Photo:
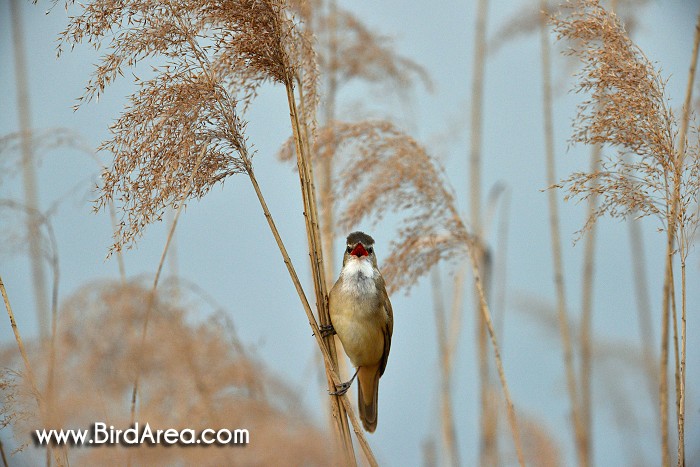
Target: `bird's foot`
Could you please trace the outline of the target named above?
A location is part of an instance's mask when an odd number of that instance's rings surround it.
[[[337,334],[332,324],[323,325],[323,324],[319,326],[320,335],[323,339],[324,338]]]
[[[359,369],[359,366],[352,378],[348,381],[336,386],[336,391],[332,392],[329,392],[330,395],[341,396],[345,394],[348,391],[356,377],[358,373]]]
[[[350,380],[350,381],[342,383],[341,384],[336,386],[336,391],[332,392],[329,392],[330,395],[341,396],[345,394],[350,388],[352,384],[353,380]]]

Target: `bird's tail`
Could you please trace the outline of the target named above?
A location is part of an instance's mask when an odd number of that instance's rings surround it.
[[[378,392],[378,387],[380,375],[379,366],[375,365],[376,366],[360,367],[358,374],[358,403],[359,413],[365,430],[371,433],[375,431],[377,424]]]

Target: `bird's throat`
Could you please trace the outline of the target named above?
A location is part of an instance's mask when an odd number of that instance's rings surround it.
[[[369,260],[362,258],[358,258],[347,262],[341,271],[343,288],[345,292],[355,295],[370,294],[376,293],[375,275],[377,272]]]

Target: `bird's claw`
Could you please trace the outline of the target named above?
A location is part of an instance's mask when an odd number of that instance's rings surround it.
[[[358,367],[351,379],[348,381],[340,384],[336,386],[336,391],[332,392],[329,392],[330,395],[341,396],[345,394],[349,389],[357,376],[357,375],[359,371],[359,367]]]
[[[336,386],[336,391],[332,392],[329,392],[330,395],[340,396],[344,395],[348,391],[352,384],[353,380],[350,380],[350,381],[342,383],[341,384]]]
[[[319,326],[320,337],[325,338],[333,335],[337,333],[336,332],[332,324],[323,325],[323,324]]]

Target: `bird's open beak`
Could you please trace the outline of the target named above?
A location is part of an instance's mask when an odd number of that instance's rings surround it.
[[[351,252],[351,255],[358,256],[356,257],[368,256],[369,254],[366,250],[361,243],[358,243]]]

